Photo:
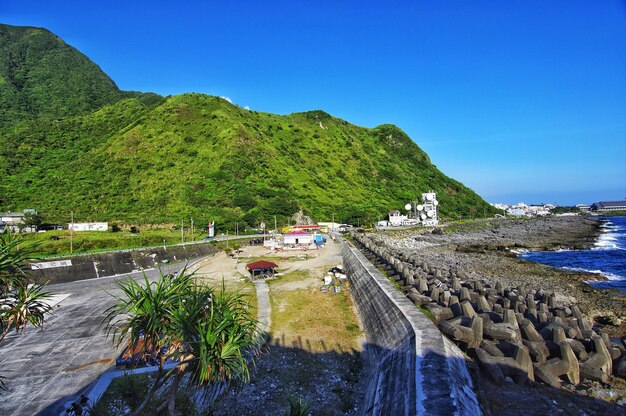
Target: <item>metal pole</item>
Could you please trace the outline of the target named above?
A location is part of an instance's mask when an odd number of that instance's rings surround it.
[[[190,227],[191,235],[191,241],[195,240],[194,239],[193,230],[193,220],[192,216],[190,220],[191,228]]]
[[[185,243],[184,242],[184,220],[181,220],[181,244]]]
[[[70,255],[74,254],[73,253],[73,227],[74,223],[73,216],[73,209],[71,212],[71,217],[70,236]]]

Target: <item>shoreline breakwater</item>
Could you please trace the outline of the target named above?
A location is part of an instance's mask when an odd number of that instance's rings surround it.
[[[476,396],[472,389],[472,380],[462,354],[454,344],[444,337],[434,324],[394,287],[388,279],[350,242],[342,241],[342,254],[344,265],[350,284],[350,290],[363,324],[367,338],[365,353],[372,369],[369,375],[362,414],[381,415],[395,414],[416,415],[420,414],[439,415],[461,414],[466,415],[482,415]]]
[[[592,245],[599,228],[596,222],[578,218],[565,221],[557,219],[516,223],[498,222],[497,227],[450,235],[432,235],[421,230],[412,234],[396,233],[352,234],[356,244],[370,260],[384,270],[390,279],[419,307],[425,309],[442,332],[459,345],[497,385],[510,379],[525,386],[527,382],[539,381],[556,388],[571,391],[582,381],[585,390],[594,383],[623,389],[623,382],[614,384],[615,377],[626,378],[626,359],[624,329],[625,297],[614,291],[597,290],[582,283],[588,275],[560,270],[520,260],[507,249],[528,245],[526,240],[512,241],[511,235],[531,235],[534,229],[541,229],[548,238],[532,236],[531,245],[569,244],[582,238]],[[478,243],[490,234],[500,237],[490,241],[491,246],[481,250]],[[623,397],[623,391],[617,390],[614,396]]]

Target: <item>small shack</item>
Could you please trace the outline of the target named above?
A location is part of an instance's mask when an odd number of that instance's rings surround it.
[[[275,273],[275,269],[279,267],[275,263],[263,260],[255,262],[246,265],[247,270],[250,272],[252,279],[259,278],[265,278],[274,277]]]

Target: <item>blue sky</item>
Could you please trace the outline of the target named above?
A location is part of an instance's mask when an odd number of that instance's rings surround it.
[[[622,1],[423,1],[272,1],[188,1],[182,2],[112,1],[102,2],[1,0],[0,23],[46,27],[93,59],[122,89],[158,92],[163,95],[196,92],[230,97],[234,103],[257,110],[282,114],[319,108],[363,127],[392,122],[405,130],[443,172],[463,182],[492,202],[552,202],[567,204],[626,198],[626,2]]]

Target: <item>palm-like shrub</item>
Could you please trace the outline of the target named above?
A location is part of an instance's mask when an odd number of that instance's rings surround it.
[[[249,367],[258,346],[257,322],[249,311],[245,297],[238,292],[232,293],[197,284],[193,276],[183,271],[176,277],[162,275],[153,283],[144,276],[143,285],[131,280],[117,284],[123,293],[115,297],[117,303],[108,310],[105,322],[116,346],[124,346],[147,353],[153,351],[159,351],[159,367],[153,385],[143,402],[133,413],[140,414],[156,392],[170,380],[168,396],[159,411],[167,406],[170,415],[174,413],[176,395],[185,375],[189,387],[213,395],[232,383],[249,381]],[[176,363],[171,370],[165,371],[167,358]]]
[[[8,291],[12,287],[26,286],[29,280],[25,270],[34,253],[34,244],[25,246],[20,236],[16,237],[8,230],[0,233],[0,296]]]
[[[43,285],[32,284],[30,278],[25,272],[26,268],[34,253],[34,245],[24,245],[21,237],[14,237],[10,232],[6,231],[0,234],[0,342],[4,339],[11,330],[18,332],[24,332],[27,326],[31,325],[37,327],[43,326],[46,314],[52,309],[45,301],[51,296],[43,290]],[[0,389],[6,389],[6,385],[3,380],[5,378],[0,376]]]
[[[177,279],[170,275],[161,275],[157,281],[151,283],[144,273],[143,285],[132,279],[122,282],[117,282],[117,286],[121,289],[122,295],[112,295],[118,303],[108,309],[106,317],[107,331],[117,346],[127,346],[135,351],[142,342],[142,351],[147,352],[159,349],[172,341],[171,336],[174,329],[174,313],[192,289],[193,282],[190,276],[183,274]]]
[[[48,293],[43,291],[43,285],[33,284],[28,286],[20,286],[13,290],[5,293],[3,298],[0,298],[0,341],[2,341],[12,328],[17,332],[24,332],[26,328],[29,324],[36,327],[42,327],[45,320],[45,314],[51,310],[50,305],[44,301],[49,297]]]

